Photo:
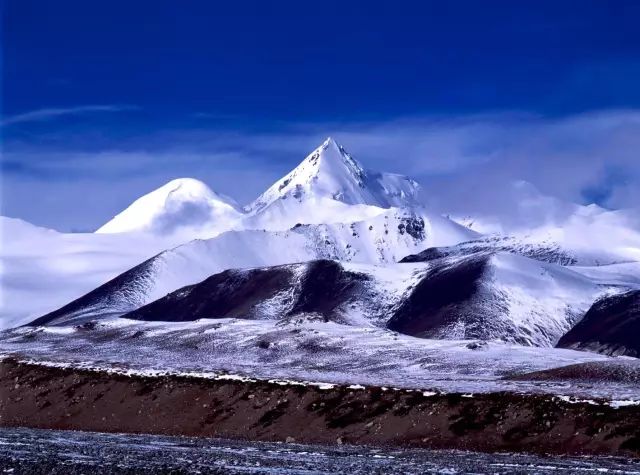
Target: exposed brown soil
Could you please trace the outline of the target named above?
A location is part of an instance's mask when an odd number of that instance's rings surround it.
[[[606,406],[566,402],[552,396],[493,393],[466,397],[460,394],[426,396],[419,392],[378,388],[356,389],[340,386],[327,390],[312,386],[287,386],[266,382],[221,381],[171,376],[155,377],[127,376],[85,370],[53,368],[9,360],[0,362],[0,425],[41,428],[219,437],[255,440],[334,444],[338,443],[466,449],[484,451],[522,451],[563,454],[610,454],[640,457],[640,408],[632,406],[616,409]]]

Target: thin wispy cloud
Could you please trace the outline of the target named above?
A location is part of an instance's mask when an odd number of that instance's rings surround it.
[[[83,106],[60,108],[43,108],[9,116],[3,119],[0,124],[3,127],[15,124],[31,122],[38,122],[54,120],[66,116],[75,116],[96,113],[108,113],[134,110],[138,107],[129,105],[83,105]]]

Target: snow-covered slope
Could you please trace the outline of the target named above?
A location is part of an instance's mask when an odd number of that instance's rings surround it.
[[[48,229],[37,227],[18,219],[0,217],[0,329],[6,328],[26,323],[36,317],[50,311],[106,282],[137,263],[165,249],[170,243],[165,240],[144,235],[125,234],[61,233]]]
[[[410,295],[389,322],[389,328],[403,333],[426,338],[499,340],[537,346],[552,346],[584,314],[591,304],[605,290],[583,276],[563,267],[504,252],[477,252],[466,255],[441,257],[425,262],[431,271],[415,287]]]
[[[287,231],[244,230],[227,232],[208,240],[197,240],[164,252],[124,273],[117,278],[55,312],[56,318],[82,316],[86,314],[122,312],[129,311],[161,297],[178,288],[198,282],[223,269],[268,266],[306,261],[321,258],[368,264],[392,264],[406,255],[440,244],[447,244],[475,237],[475,233],[444,218],[423,213],[419,214],[393,208],[369,220],[346,224],[299,225]]]
[[[640,289],[640,262],[625,263],[597,266],[572,266],[571,269],[585,276],[591,280],[602,285],[606,285],[619,288],[623,290]]]
[[[528,378],[505,379],[505,375],[516,375],[592,361],[617,371],[622,363],[632,365],[634,361],[616,359],[593,353],[558,349],[527,347],[497,342],[488,342],[420,339],[380,329],[318,321],[246,320],[242,319],[200,320],[193,322],[152,322],[119,318],[88,325],[57,327],[21,328],[0,334],[0,352],[64,367],[72,367],[130,374],[153,375],[172,374],[210,378],[252,378],[363,385],[380,387],[420,389],[418,397],[423,391],[466,394],[508,391],[512,393],[546,393],[584,399],[604,398],[630,402],[638,400],[638,384],[631,379],[532,380]]]
[[[513,242],[509,246],[556,248],[565,254],[573,257],[571,264],[586,265],[604,265],[623,262],[640,261],[640,210],[624,210],[610,211],[594,204],[586,206],[568,202],[543,194],[528,182],[518,181],[506,187],[500,202],[483,203],[482,197],[468,203],[469,212],[465,213],[454,213],[454,220],[488,236],[494,240],[508,239]]]
[[[144,231],[156,234],[165,234],[184,233],[187,239],[198,237],[210,237],[222,231],[226,231],[236,226],[242,215],[237,204],[230,198],[217,194],[202,182],[191,178],[181,178],[174,180],[134,201],[131,205],[97,230],[96,233],[119,233],[135,231]]]
[[[130,305],[131,312],[124,314],[125,318],[164,321],[180,321],[210,318],[273,319],[310,318],[364,327],[376,326],[423,338],[496,340],[535,346],[552,346],[586,311],[603,289],[582,276],[564,268],[505,253],[477,253],[463,257],[447,257],[424,263],[383,266],[340,262],[326,259],[294,264],[222,271],[192,285],[182,287],[160,298],[143,302],[158,291],[157,282],[176,284],[176,267],[161,269],[162,263],[152,261],[117,279],[59,311],[36,320],[33,325],[69,325],[120,315]],[[138,298],[136,310],[131,299]]]
[[[523,242],[541,242],[545,241],[558,243],[562,248],[570,250],[575,256],[583,256],[578,261],[584,265],[602,265],[636,261],[640,261],[640,222],[637,218],[638,213],[631,210],[610,211],[595,207],[581,207],[578,212],[570,216],[563,224],[542,226],[515,235]]]
[[[629,256],[614,249],[593,248],[581,246],[571,246],[559,240],[555,240],[548,238],[528,236],[512,236],[490,235],[460,243],[456,245],[444,248],[430,248],[416,255],[411,255],[404,258],[404,262],[414,262],[427,261],[437,257],[452,256],[456,255],[462,256],[481,251],[496,251],[507,252],[542,261],[567,266],[584,266],[588,268],[613,265],[621,266],[625,264],[632,266],[633,262],[628,262]]]

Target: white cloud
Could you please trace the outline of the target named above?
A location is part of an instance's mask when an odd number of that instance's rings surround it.
[[[434,200],[460,208],[471,200],[499,200],[506,183],[523,179],[531,182],[544,192],[565,200],[587,203],[598,194],[602,204],[614,208],[640,206],[637,193],[632,192],[640,187],[640,111],[608,111],[552,119],[532,116],[512,115],[482,116],[443,120],[431,119],[415,119],[376,124],[357,125],[335,133],[355,155],[378,167],[412,175],[429,187]]]
[[[83,106],[64,108],[45,108],[26,112],[4,118],[0,123],[3,127],[19,123],[45,121],[56,119],[60,117],[67,116],[80,115],[89,113],[110,112],[118,112],[136,109],[136,107],[123,105],[85,105]]]
[[[333,136],[363,164],[374,169],[408,174],[424,184],[434,206],[441,210],[459,213],[476,208],[500,206],[508,195],[508,182],[521,179],[531,182],[543,192],[569,201],[585,203],[596,196],[605,205],[614,208],[640,206],[640,110],[617,110],[555,118],[518,114],[481,115],[450,118],[436,117],[406,118],[381,122],[284,124],[276,131],[263,132],[222,129],[201,129],[160,131],[155,134],[131,138],[103,151],[41,149],[34,145],[6,146],[5,160],[15,171],[5,173],[5,196],[5,212],[48,225],[65,222],[61,227],[93,227],[103,222],[134,198],[175,177],[190,176],[204,180],[214,189],[246,203],[276,179],[291,169],[328,135]],[[47,191],[50,207],[24,198],[34,189]],[[77,210],[76,203],[90,190],[93,206]]]

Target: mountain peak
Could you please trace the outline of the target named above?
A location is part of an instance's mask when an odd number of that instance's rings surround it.
[[[321,173],[324,179],[342,181],[345,179],[350,179],[359,183],[365,172],[362,166],[346,152],[347,151],[329,136],[323,143],[310,154],[305,159],[292,173],[296,172],[297,176],[309,179],[317,179]]]
[[[299,222],[333,219],[340,213],[359,218],[373,215],[382,209],[394,207],[411,208],[420,206],[419,196],[420,188],[416,182],[400,175],[381,173],[365,170],[350,154],[331,137],[327,138],[293,170],[275,183],[255,201],[246,208],[247,214],[232,200],[216,193],[201,181],[191,178],[181,178],[173,180],[136,200],[128,207],[99,229],[97,233],[114,233],[142,231],[158,234],[176,235],[176,231],[193,236],[203,236],[240,226],[263,229],[270,228],[287,229]]]
[[[249,212],[258,212],[275,204],[311,202],[318,203],[324,199],[351,205],[370,205],[382,208],[397,207],[411,207],[419,205],[419,185],[405,176],[370,171],[365,169],[341,146],[333,138],[329,137],[293,170],[275,183],[247,208]]]
[[[137,199],[123,211],[96,231],[100,233],[115,233],[135,231],[148,231],[164,233],[172,233],[177,228],[208,223],[213,219],[230,218],[240,214],[236,203],[231,199],[216,193],[200,180],[189,178],[179,178],[170,181],[164,185]]]
[[[326,150],[330,150],[341,156],[348,155],[344,148],[338,143],[330,136],[328,136],[318,149]]]
[[[176,199],[179,197],[206,198],[212,198],[217,195],[202,181],[192,178],[178,178],[170,181],[147,195],[147,196],[154,195],[159,198],[168,199]]]
[[[328,147],[329,145],[338,146],[338,145],[335,141],[331,136],[328,136],[323,143],[322,146]]]

